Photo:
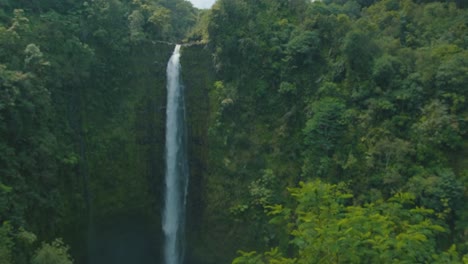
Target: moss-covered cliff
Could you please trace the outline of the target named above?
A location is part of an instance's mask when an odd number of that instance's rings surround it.
[[[72,247],[80,264],[86,259],[92,263],[108,262],[116,258],[115,249],[117,243],[124,243],[131,253],[132,244],[144,244],[146,249],[135,250],[134,255],[145,255],[156,260],[159,258],[159,244],[161,240],[161,218],[164,177],[164,133],[166,90],[166,64],[172,52],[173,46],[166,44],[159,44],[144,42],[131,48],[131,55],[121,72],[126,75],[123,82],[115,83],[113,95],[108,96],[108,103],[94,104],[90,97],[96,94],[84,94],[82,114],[83,133],[85,148],[84,152],[86,183],[90,208],[89,217],[75,217],[75,221],[86,222],[88,232],[81,232],[81,238],[76,242],[82,244],[84,238],[89,244],[87,250],[73,243]],[[124,263],[130,256],[113,263]],[[130,238],[126,238],[121,234],[131,234]]]
[[[86,116],[85,127],[99,127],[99,129],[86,129],[86,155],[89,173],[90,199],[92,213],[89,225],[88,239],[90,251],[86,253],[91,263],[114,261],[124,263],[126,259],[117,259],[112,252],[119,240],[126,245],[131,255],[140,254],[160,261],[163,239],[161,229],[161,221],[164,192],[164,175],[165,169],[164,152],[165,148],[166,66],[174,46],[168,43],[146,43],[132,48],[132,54],[124,71],[130,74],[128,81],[119,84],[116,89],[122,91],[119,105],[111,105],[92,108]],[[211,52],[205,44],[183,46],[181,59],[182,71],[182,82],[185,88],[190,176],[187,210],[187,258],[190,263],[207,263],[206,257],[211,255],[206,236],[217,232],[205,224],[206,216],[218,212],[203,212],[209,202],[205,193],[208,173],[208,152],[209,148],[208,127],[210,123],[209,91],[213,88],[215,76]],[[130,244],[144,245],[142,250],[135,250]],[[131,241],[121,241],[125,237]],[[129,237],[124,234],[134,234]]]
[[[111,1],[80,1],[66,4],[58,0],[46,0],[37,2],[5,0],[0,2],[0,252],[0,263],[30,263],[42,241],[49,241],[63,236],[65,244],[71,244],[73,258],[78,263],[154,263],[159,261],[160,227],[164,166],[163,157],[164,149],[165,87],[166,65],[174,45],[164,43],[183,38],[196,21],[198,11],[186,0],[138,1],[115,0]],[[140,243],[146,252],[139,254],[136,249]],[[144,253],[152,260],[140,259]],[[25,233],[29,239],[23,242]]]
[[[184,46],[182,50],[181,62],[182,68],[182,82],[185,87],[186,97],[186,108],[187,118],[189,162],[190,173],[187,215],[187,244],[188,254],[187,258],[190,263],[206,263],[204,260],[207,252],[200,252],[204,246],[203,236],[207,231],[204,227],[204,211],[206,207],[206,185],[208,173],[208,153],[209,149],[208,128],[210,116],[209,91],[212,89],[215,78],[215,72],[212,63],[212,57],[211,52],[205,44]]]

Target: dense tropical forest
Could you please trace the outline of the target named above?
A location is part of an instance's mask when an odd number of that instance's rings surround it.
[[[468,13],[466,1],[400,0],[218,0],[210,10],[198,10],[185,0],[0,0],[0,264],[161,263],[161,209],[164,180],[164,119],[166,64],[176,43],[191,43],[182,48],[182,77],[186,93],[190,181],[187,209],[186,262],[191,264],[232,263],[468,263]]]

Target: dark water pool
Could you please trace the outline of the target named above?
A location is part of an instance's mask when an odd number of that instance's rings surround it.
[[[87,264],[151,264],[160,263],[160,235],[155,224],[145,221],[140,217],[120,217],[107,220],[104,223],[96,224],[89,230],[89,241],[87,257]]]

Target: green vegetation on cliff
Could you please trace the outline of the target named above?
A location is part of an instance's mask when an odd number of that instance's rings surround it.
[[[227,262],[234,249],[267,251],[263,254],[244,253],[234,263],[354,263],[369,262],[388,263],[394,260],[411,263],[461,261],[461,256],[468,253],[467,236],[468,218],[466,202],[468,177],[467,156],[467,99],[468,71],[467,12],[462,3],[401,0],[363,1],[237,1],[219,0],[212,9],[207,27],[218,80],[210,91],[211,117],[209,128],[209,172],[206,176],[205,247],[210,254],[211,263]],[[319,198],[314,190],[332,188],[344,184],[353,197],[343,200],[332,191]],[[278,216],[272,217],[278,204],[285,206],[287,219],[278,224]],[[286,187],[297,187],[300,182],[306,182],[304,187],[293,190],[295,201],[288,198]],[[409,203],[397,200],[401,195],[411,197]],[[333,207],[328,215],[319,213],[327,207]],[[360,224],[358,218],[371,217]],[[316,178],[328,183],[316,183]]]
[[[164,171],[162,159],[164,148],[163,135],[165,91],[165,66],[173,47],[166,44],[183,38],[197,18],[197,12],[190,3],[182,0],[136,1],[119,0],[69,1],[56,0],[32,1],[5,0],[0,3],[0,263],[67,263],[67,247],[60,242],[45,243],[40,247],[40,241],[54,241],[55,237],[64,237],[76,262],[85,263],[94,247],[103,240],[102,229],[114,229],[121,218],[140,217],[148,219],[140,222],[154,222],[151,229],[144,232],[157,234],[159,229],[159,191]],[[38,239],[23,241],[22,233],[37,235]]]

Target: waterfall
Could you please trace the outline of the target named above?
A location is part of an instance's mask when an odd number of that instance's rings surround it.
[[[188,167],[186,145],[185,116],[184,95],[183,87],[180,81],[180,45],[176,45],[175,49],[167,65],[167,96],[166,119],[166,173],[165,178],[166,182],[164,214],[163,215],[163,230],[165,237],[164,254],[165,264],[179,264],[183,263],[184,253],[184,235],[186,198],[188,186]]]

